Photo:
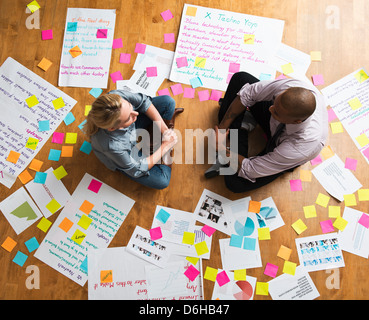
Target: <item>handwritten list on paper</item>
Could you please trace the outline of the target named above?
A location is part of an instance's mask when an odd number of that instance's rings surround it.
[[[114,10],[91,9],[75,8],[68,8],[66,22],[62,52],[59,75],[59,86],[85,87],[94,88],[107,88],[113,41],[116,15]]]
[[[275,70],[268,65],[269,60],[280,43],[283,35],[284,21],[238,13],[185,4],[183,10],[180,29],[178,37],[175,55],[169,80],[189,84],[192,78],[200,77],[204,87],[221,90],[225,90],[232,74],[240,70],[248,71],[258,78],[263,74],[275,74]],[[187,66],[177,65],[177,59],[187,57]]]

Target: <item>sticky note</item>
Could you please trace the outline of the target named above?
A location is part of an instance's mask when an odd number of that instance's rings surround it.
[[[244,34],[244,44],[246,44],[253,45],[255,42],[255,35],[253,34]]]
[[[37,160],[38,159],[33,159],[30,164],[29,167],[29,169],[36,171],[40,171],[41,168],[43,164],[43,161]]]
[[[93,88],[89,91],[89,95],[90,94],[96,98],[98,98],[101,94],[103,91],[103,89],[99,88]]]
[[[320,85],[324,85],[325,81],[324,83],[324,78],[322,74],[317,74],[312,76],[313,84],[316,86]]]
[[[17,244],[17,242],[10,237],[8,235],[7,237],[4,242],[3,242],[1,246],[6,250],[9,252],[11,252]]]
[[[359,72],[354,75],[356,79],[357,79],[359,83],[361,83],[367,80],[369,77],[364,70],[360,70]]]
[[[152,240],[157,240],[161,238],[162,238],[162,232],[160,227],[155,227],[157,228],[153,228],[149,230],[150,236]]]
[[[29,108],[31,108],[38,104],[39,102],[36,96],[34,95],[32,96],[31,96],[25,100]]]
[[[47,29],[49,30],[44,30],[41,32],[42,40],[49,40],[53,39],[53,33],[52,29]]]
[[[369,216],[367,214],[363,213],[360,218],[358,222],[360,224],[366,228],[367,230],[369,227]]]
[[[259,78],[260,81],[266,80],[270,80],[272,79],[272,75],[270,74],[264,73],[260,73]]]
[[[123,47],[123,43],[122,38],[116,38],[118,39],[114,39],[113,42],[112,49],[122,48]]]
[[[51,149],[50,149],[49,153],[48,160],[57,161],[59,161],[61,154],[61,150]]]
[[[63,97],[60,97],[52,101],[53,105],[55,110],[57,110],[65,106],[65,104],[62,98]]]
[[[300,171],[300,180],[304,182],[311,182],[312,178],[312,174],[311,171],[302,169]]]
[[[83,229],[87,230],[92,221],[93,221],[92,218],[88,217],[87,215],[83,214],[77,224],[83,228]]]
[[[69,32],[73,32],[77,31],[78,23],[79,22],[68,22],[67,25],[67,30],[65,31]]]
[[[198,255],[200,255],[198,256],[205,254],[209,252],[209,250],[205,241],[201,241],[203,242],[200,242],[196,244],[195,243],[195,247],[197,254]]]
[[[285,261],[284,264],[282,272],[287,274],[294,275],[295,275],[296,268],[297,264],[293,262],[289,261]]]
[[[61,155],[61,157],[72,157],[73,155],[73,151],[74,147],[72,146],[62,146]]]
[[[277,254],[277,256],[285,260],[289,260],[290,256],[292,252],[293,251],[289,248],[283,245],[281,245]]]
[[[157,67],[153,66],[154,67],[147,67],[146,69],[146,73],[147,77],[156,77],[157,75]]]
[[[69,125],[75,121],[75,118],[72,112],[69,112],[65,117],[63,120],[65,124],[65,125]]]
[[[33,179],[33,178],[30,173],[26,170],[24,170],[20,175],[19,173],[18,177],[21,181],[24,185],[25,184]]]
[[[361,147],[363,147],[369,144],[369,139],[365,133],[361,134],[360,136],[356,137],[356,140],[360,146]]]
[[[134,52],[136,53],[143,54],[144,54],[146,49],[146,45],[145,44],[137,43],[136,44]]]
[[[83,142],[79,150],[84,153],[88,155],[90,154],[92,150],[92,146],[90,142],[86,141],[83,141]]]
[[[113,282],[113,271],[111,270],[101,270],[100,273],[100,282],[103,283],[109,283]]]
[[[357,204],[355,194],[350,194],[342,196],[344,197],[345,206],[356,206]]]
[[[277,274],[278,270],[279,267],[276,265],[269,263],[267,263],[264,270],[264,274],[269,276],[273,278],[275,278]]]
[[[160,13],[160,14],[165,22],[166,21],[167,21],[173,18],[174,17],[170,10],[169,9],[165,11]]]
[[[358,195],[359,201],[369,201],[369,189],[359,189],[358,191]]]
[[[77,243],[77,244],[81,244],[86,236],[86,234],[78,229],[77,228],[75,232],[72,236],[71,239]]]
[[[198,8],[194,7],[188,6],[186,11],[186,15],[189,16],[196,17],[197,9]]]
[[[353,109],[351,110],[356,110],[362,107],[362,105],[359,99],[359,98],[356,97],[352,99],[348,102],[350,106]]]
[[[247,250],[254,251],[256,246],[256,239],[247,237],[244,237],[243,249]]]
[[[238,235],[234,234],[232,234],[230,240],[229,245],[235,247],[241,248],[243,240],[243,236]]]
[[[65,139],[65,143],[70,144],[75,144],[77,141],[77,133],[73,132],[67,132],[66,135]]]
[[[170,216],[170,214],[166,211],[164,209],[160,209],[155,218],[159,220],[161,222],[165,224],[166,223]]]
[[[192,257],[186,257],[186,260],[193,264],[194,265],[196,265],[198,263],[199,259],[200,258]]]
[[[224,270],[220,272],[219,272],[216,277],[216,280],[218,284],[220,287],[228,283],[229,281],[230,283],[230,280],[226,272]]]
[[[176,63],[178,68],[180,68],[188,66],[188,62],[187,57],[180,57],[176,59]]]
[[[316,200],[316,204],[317,204],[325,208],[326,208],[330,199],[330,197],[321,193],[319,193]]]
[[[311,61],[321,61],[321,51],[311,51],[310,54]]]
[[[191,232],[186,232],[186,230],[183,234],[182,243],[184,244],[193,245],[195,240],[195,233]]]
[[[173,95],[177,95],[183,93],[183,89],[181,84],[179,83],[174,85],[173,85],[170,87],[172,91]]]
[[[297,221],[292,224],[292,228],[296,231],[297,234],[300,234],[307,229],[307,227],[304,222],[300,219],[297,220]]]
[[[190,79],[190,83],[193,89],[196,89],[198,87],[202,87],[203,85],[203,84],[200,78],[199,77],[195,77]]]
[[[59,225],[58,227],[67,233],[73,225],[73,222],[67,218],[65,217]]]
[[[8,161],[14,164],[16,164],[20,156],[20,153],[19,153],[15,151],[11,150],[9,153],[7,158],[5,159]]]
[[[98,29],[96,34],[96,38],[99,38],[106,39],[108,35],[108,29]]]
[[[228,72],[231,73],[236,73],[240,71],[240,64],[238,63],[232,63],[232,61],[229,65],[229,67]]]
[[[47,173],[43,172],[38,172],[40,171],[36,172],[34,180],[35,183],[45,184],[46,179],[47,175]]]
[[[308,206],[304,206],[303,209],[305,217],[305,218],[309,218],[316,217],[317,215],[316,209],[314,205],[310,205]]]
[[[123,80],[123,77],[120,71],[118,69],[118,71],[111,73],[110,76],[114,84],[115,83],[117,82],[115,81],[122,80]]]
[[[53,214],[61,208],[61,206],[55,198],[51,200],[46,206],[46,207],[51,213],[52,214]]]
[[[87,116],[92,108],[92,105],[85,105],[84,115]]]
[[[248,210],[249,212],[258,213],[260,212],[261,204],[261,202],[252,200],[249,202],[249,206]]]
[[[164,36],[164,43],[174,43],[175,41],[175,34],[173,33],[165,33]]]
[[[196,269],[193,265],[190,265],[184,273],[184,274],[190,281],[194,281],[198,275],[199,275],[200,271]]]
[[[51,226],[52,222],[47,219],[44,217],[43,216],[37,226],[39,229],[46,233],[50,226]]]
[[[310,161],[311,165],[314,165],[312,166],[322,163],[322,159],[320,155],[319,155]]]
[[[214,90],[214,88],[211,92],[211,94],[209,100],[215,101],[219,101],[223,94],[223,92],[218,90]]]
[[[163,89],[158,91],[158,96],[166,96],[164,95],[170,96],[170,93],[168,88]]]
[[[200,90],[202,91],[198,91],[199,101],[205,101],[209,100],[210,97],[209,92],[208,90]]]
[[[195,89],[186,87],[185,86],[183,96],[184,98],[188,98],[193,99],[195,96]]]
[[[26,241],[25,244],[27,248],[30,253],[37,249],[39,246],[39,244],[36,238],[34,237],[32,237],[32,238]]]
[[[239,270],[234,270],[234,280],[237,281],[246,281],[246,269],[237,269]]]
[[[41,8],[40,7],[40,6],[37,1],[33,1],[31,2],[27,5],[27,6],[29,10],[33,13]]]
[[[262,228],[258,228],[258,236],[259,240],[269,240],[271,239],[269,227],[264,227]]]
[[[340,216],[341,209],[340,206],[329,206],[328,209],[328,216],[331,218],[336,218]]]
[[[73,58],[75,58],[82,54],[82,53],[81,49],[77,46],[74,47],[69,50],[69,52]]]
[[[102,183],[94,179],[92,179],[88,187],[88,190],[95,192],[93,193],[98,193],[102,185]]]
[[[195,61],[194,66],[198,68],[205,68],[206,60],[206,58],[198,57],[196,57]]]
[[[54,132],[52,136],[52,138],[51,142],[54,143],[63,144],[64,140],[64,138],[65,134],[60,132]]]
[[[16,255],[13,259],[12,261],[22,267],[23,267],[23,266],[26,261],[28,257],[28,256],[20,251],[18,251]]]
[[[50,129],[50,121],[48,120],[42,120],[38,122],[38,128],[39,132],[43,132],[51,130]]]
[[[208,236],[210,237],[216,230],[216,229],[211,227],[207,225],[204,225],[201,230]]]
[[[328,114],[328,122],[330,122],[336,119],[337,117],[337,116],[332,108],[330,108],[327,110]]]
[[[53,173],[55,177],[56,177],[58,181],[59,180],[66,176],[67,174],[67,173],[63,166],[62,165],[57,168],[58,169],[53,170]]]
[[[330,125],[331,129],[333,134],[342,133],[344,131],[343,128],[342,123],[338,121],[336,122],[331,122]]]
[[[90,213],[94,206],[94,204],[93,204],[87,200],[84,200],[79,209],[81,211],[88,215]]]
[[[88,273],[88,256],[86,256],[84,260],[82,262],[80,266],[80,270],[81,269],[87,273]]]
[[[268,296],[269,292],[268,293],[269,287],[269,283],[265,282],[256,282],[256,286],[255,293],[257,295],[261,295]]]
[[[294,70],[291,63],[286,63],[288,64],[285,64],[281,66],[283,74],[287,75],[294,72]]]
[[[320,224],[321,228],[323,233],[327,233],[335,231],[334,230],[334,228],[331,220],[324,220],[326,221],[321,221]]]
[[[335,154],[330,146],[324,146],[320,154],[324,159],[328,159],[334,156]]]
[[[343,231],[346,227],[348,223],[349,222],[341,217],[337,217],[337,218],[333,224],[333,226],[341,231]]]
[[[46,72],[51,67],[52,63],[51,61],[45,58],[42,58],[42,59],[38,65],[38,67]]]
[[[131,60],[131,54],[123,53],[120,54],[119,62],[121,63],[130,64]]]
[[[218,271],[217,269],[207,266],[205,271],[204,278],[205,279],[215,282],[216,280],[217,275]]]
[[[357,161],[358,160],[347,157],[345,160],[345,168],[349,169],[350,170],[355,171],[357,166]]]
[[[292,192],[298,191],[302,191],[302,183],[300,179],[295,179],[297,180],[292,180],[288,181],[290,182],[290,188]]]

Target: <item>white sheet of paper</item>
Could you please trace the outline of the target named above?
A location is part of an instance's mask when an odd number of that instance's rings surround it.
[[[335,155],[324,161],[311,171],[315,177],[320,183],[327,192],[335,198],[340,201],[344,200],[343,196],[348,194],[352,194],[362,187],[361,183],[357,179],[350,170],[345,168],[343,161],[337,156],[339,155]]]
[[[272,197],[270,197],[261,201],[261,210],[260,214],[264,219],[265,225],[266,223],[266,227],[268,227],[270,231],[276,230],[277,228],[281,227],[285,224],[281,215]],[[271,210],[275,212],[269,213],[269,215],[265,218],[264,218],[262,213],[263,212],[268,211],[266,210]]]

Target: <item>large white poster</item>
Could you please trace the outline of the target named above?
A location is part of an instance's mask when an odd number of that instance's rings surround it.
[[[268,65],[282,39],[284,25],[284,21],[215,9],[185,4],[184,6],[175,54],[170,75],[170,80],[187,84],[197,83],[201,87],[221,90],[225,91],[230,78],[236,71],[243,70],[249,72],[258,78],[270,76],[274,80],[275,70]]]

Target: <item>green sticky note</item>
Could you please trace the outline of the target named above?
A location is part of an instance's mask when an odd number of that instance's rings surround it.
[[[27,218],[27,222],[29,220],[33,220],[37,218],[37,215],[29,204],[28,202],[25,202],[11,212],[11,214],[19,218]]]
[[[60,210],[61,205],[58,203],[56,199],[52,199],[46,206],[46,207],[53,215],[59,208]]]
[[[78,223],[77,224],[86,230],[87,230],[92,221],[92,219],[86,215],[82,215]]]
[[[47,219],[44,217],[42,217],[42,218],[38,224],[37,227],[41,230],[46,233],[50,226],[51,226],[52,222]]]
[[[72,237],[70,238],[78,244],[81,244],[84,239],[86,236],[87,235],[78,229],[76,229],[76,230]]]

